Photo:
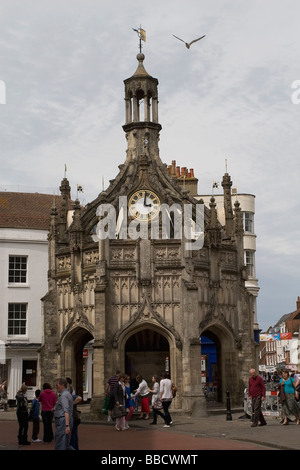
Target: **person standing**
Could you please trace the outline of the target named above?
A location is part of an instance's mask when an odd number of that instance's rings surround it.
[[[56,387],[59,394],[59,397],[56,403],[54,412],[55,424],[56,428],[55,433],[55,450],[70,450],[70,444],[71,434],[73,422],[73,399],[71,394],[67,389],[68,384],[66,378],[59,378],[56,382]]]
[[[298,381],[295,382],[294,378],[289,376],[289,372],[285,369],[282,373],[282,377],[280,380],[280,387],[283,387],[284,391],[283,395],[284,395],[282,402],[283,425],[287,425],[289,423],[288,418],[290,415],[294,415],[296,418],[296,424],[299,425],[300,423],[300,412],[299,408],[295,399],[295,389],[294,387],[298,385]]]
[[[38,388],[35,392],[35,397],[32,402],[31,407],[32,413],[33,411],[32,422],[33,426],[32,427],[32,442],[41,442],[41,441],[38,437],[40,429],[40,403],[38,400],[39,397],[41,392]]]
[[[18,438],[19,445],[31,445],[27,438],[28,430],[28,409],[27,390],[27,386],[23,383],[20,389],[16,395],[17,410],[16,412],[19,425],[19,429]]]
[[[114,393],[114,402],[116,406],[120,406],[121,405],[125,406],[126,400],[126,391],[124,382],[125,376],[124,374],[120,373],[118,377],[118,381],[115,386]],[[128,429],[129,427],[130,426],[126,426],[125,417],[125,415],[118,418],[116,418],[116,424],[115,426],[118,431],[123,430],[121,431]]]
[[[42,409],[41,413],[43,424],[43,443],[51,443],[54,437],[52,425],[55,405],[57,401],[57,395],[53,391],[51,385],[48,383],[43,383],[43,390],[39,397],[39,401],[41,404]]]
[[[2,381],[0,388],[0,406],[2,406],[1,411],[7,411],[7,406],[8,402],[7,397],[8,397],[7,388],[7,381],[6,379]]]
[[[78,415],[76,420],[77,410],[77,405],[82,402],[82,397],[75,394],[73,388],[69,384],[68,388],[73,400],[73,425],[71,433],[70,446],[73,450],[79,450],[78,425],[79,426],[81,420],[79,419],[78,421]],[[75,417],[74,415],[75,412]]]
[[[108,396],[108,403],[107,407],[108,413],[108,422],[113,422],[113,420],[111,416],[111,412],[114,406],[114,395],[115,385],[118,383],[120,371],[118,370],[117,369],[115,375],[109,378],[106,385],[106,396]]]
[[[126,414],[125,423],[125,427],[128,428],[129,428],[129,424],[128,423],[134,412],[134,403],[131,397],[130,377],[131,376],[125,375],[124,386],[125,384],[126,395],[126,399],[125,408],[129,410],[127,416]]]
[[[137,374],[138,373],[134,372],[131,374],[130,383],[130,387],[131,391],[134,391],[138,389],[139,385],[138,381],[136,379]],[[138,397],[132,397],[133,404],[135,412],[136,411],[138,411]]]
[[[267,424],[261,410],[261,405],[265,398],[266,392],[265,386],[263,381],[261,377],[256,373],[255,369],[250,369],[250,373],[248,391],[248,395],[251,400],[252,398],[252,402],[253,422],[250,427],[263,426]]]

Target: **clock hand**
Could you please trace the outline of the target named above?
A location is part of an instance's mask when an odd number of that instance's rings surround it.
[[[146,193],[145,191],[144,200],[144,206],[147,207],[152,207],[152,204],[151,203],[149,204],[146,203]]]

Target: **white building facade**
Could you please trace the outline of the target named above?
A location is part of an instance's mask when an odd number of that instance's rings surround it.
[[[0,192],[0,332],[1,355],[0,374],[1,380],[7,379],[8,385],[8,402],[14,402],[16,393],[24,382],[28,387],[28,398],[33,399],[35,390],[40,387],[38,379],[38,350],[41,346],[42,328],[41,299],[47,287],[48,251],[48,227],[53,196],[38,194]]]
[[[251,293],[253,318],[255,334],[255,338],[258,343],[259,339],[259,327],[257,317],[257,298],[259,291],[258,280],[256,274],[256,265],[255,261],[256,247],[256,238],[254,222],[255,220],[255,196],[251,194],[241,193],[236,193],[233,189],[232,194],[232,204],[234,205],[235,201],[239,201],[242,216],[244,233],[243,237],[244,255],[244,263],[247,268],[248,279],[246,280],[245,285],[250,295]],[[214,194],[218,217],[221,223],[225,225],[225,217],[224,198],[223,194]],[[198,195],[197,198],[203,200],[205,205],[209,208],[209,206],[212,195]]]
[[[47,232],[42,230],[28,230],[4,229],[0,228],[1,258],[1,271],[0,275],[1,303],[0,332],[2,344],[5,344],[5,368],[2,364],[2,377],[8,379],[8,386],[9,400],[14,399],[16,392],[24,381],[28,386],[31,399],[37,386],[37,367],[38,349],[41,344],[41,298],[47,285],[47,265],[48,255]]]

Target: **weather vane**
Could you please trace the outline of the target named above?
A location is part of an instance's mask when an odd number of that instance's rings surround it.
[[[146,31],[140,27],[141,28],[137,28],[139,29],[131,28],[138,34],[139,40],[139,44],[140,54],[142,50],[142,41],[146,42]]]

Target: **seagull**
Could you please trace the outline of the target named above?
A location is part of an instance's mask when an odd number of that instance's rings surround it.
[[[186,42],[178,37],[174,35],[172,35],[176,38],[181,41],[185,43],[186,47],[189,49],[191,45],[195,42],[196,42],[205,37],[205,35],[204,35],[201,37],[192,41],[189,43]]]

